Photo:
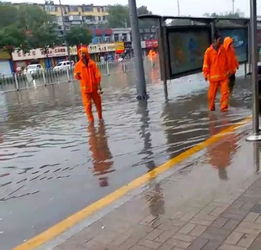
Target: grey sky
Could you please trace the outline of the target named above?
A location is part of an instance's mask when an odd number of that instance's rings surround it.
[[[233,10],[232,9],[232,0],[179,0],[180,4],[181,15],[201,16],[208,11],[210,13],[215,12],[219,13]],[[145,5],[155,14],[166,15],[177,15],[177,0],[136,0],[138,6]],[[67,0],[62,0],[62,3],[67,4],[73,3],[76,4],[90,4],[92,3],[98,5],[102,5],[115,4],[117,3],[122,4],[126,4],[129,2],[126,0],[73,0],[75,1]],[[250,0],[235,0],[235,9],[239,9],[245,13],[245,16],[249,16],[249,6]],[[261,15],[261,0],[257,0],[258,4],[258,14]],[[29,0],[30,2],[34,2],[43,3],[43,0]],[[27,0],[15,0],[12,2],[24,2]],[[58,3],[58,0],[55,0],[55,3]]]

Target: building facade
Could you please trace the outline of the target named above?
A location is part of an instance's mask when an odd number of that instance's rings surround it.
[[[60,5],[56,4],[52,1],[46,1],[45,4],[39,6],[42,8],[49,14],[54,18],[54,20],[57,24],[57,32],[62,37],[64,29],[69,30],[72,26],[83,25],[83,24],[94,27],[100,25],[107,23],[108,11],[108,6],[97,6],[92,4],[88,5]],[[64,23],[65,27],[63,27],[63,19]]]
[[[109,28],[105,29],[91,29],[93,38],[92,40],[92,44],[106,43],[121,42],[131,42],[131,28]]]

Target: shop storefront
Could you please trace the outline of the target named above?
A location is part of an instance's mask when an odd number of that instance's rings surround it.
[[[4,51],[5,50],[0,50],[0,75],[10,75],[12,72],[12,66],[11,57],[8,52]]]
[[[25,68],[27,65],[32,64],[36,64],[34,63],[40,64],[45,68],[51,68],[58,64],[61,61],[68,60],[68,56],[67,47],[63,46],[59,46],[61,47],[49,48],[46,52],[42,49],[36,49],[30,50],[27,54],[22,51],[14,51],[12,54],[14,65],[14,71],[18,68]],[[77,48],[75,47],[71,47],[70,50],[71,60],[76,61],[77,59]]]

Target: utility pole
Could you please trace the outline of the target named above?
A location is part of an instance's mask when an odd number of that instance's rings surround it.
[[[61,3],[61,0],[59,0],[59,2],[61,13],[62,23],[63,31],[63,35],[66,47],[67,47],[68,58],[69,62],[71,59],[70,52],[70,48],[66,39],[66,31],[67,33],[64,20],[64,12],[63,7]]]
[[[137,9],[136,4],[136,0],[128,0],[129,6],[130,19],[132,31],[132,35],[133,41],[132,41],[134,49],[134,55],[135,65],[136,77],[137,99],[140,100],[147,100],[148,96],[146,90],[146,85],[144,68],[143,61],[141,44],[139,28],[138,23]]]
[[[177,0],[177,6],[178,12],[178,16],[180,16],[180,4],[179,0]]]
[[[259,127],[259,96],[258,75],[258,69],[257,65],[258,59],[257,35],[257,1],[255,0],[250,0],[251,13],[250,15],[251,37],[251,50],[252,72],[252,115],[253,131],[253,135],[250,136],[246,139],[249,141],[261,141],[261,137]]]

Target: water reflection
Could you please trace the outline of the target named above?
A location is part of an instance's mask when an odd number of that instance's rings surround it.
[[[143,161],[145,161],[145,165],[148,169],[148,172],[151,178],[149,185],[149,191],[145,193],[145,197],[149,207],[151,215],[157,219],[161,215],[165,213],[165,209],[164,207],[165,203],[163,194],[161,188],[160,183],[157,182],[154,170],[155,168],[155,164],[153,154],[153,148],[150,129],[150,118],[149,113],[148,104],[145,100],[144,102],[139,102],[137,112],[137,114],[141,115],[140,120],[140,128],[139,133],[140,137],[143,141],[144,146],[140,154],[144,154]]]
[[[7,120],[8,114],[6,99],[6,96],[0,92],[0,115],[1,113],[0,118],[0,122],[3,122]]]
[[[199,94],[201,95],[193,96],[182,97],[177,101],[169,101],[165,103],[164,109],[162,114],[164,131],[166,135],[167,145],[167,151],[170,159],[174,157],[181,152],[187,149],[204,140],[208,137],[208,125],[206,117],[207,113],[206,106],[201,104],[204,99],[205,95]]]
[[[150,170],[154,169],[155,165],[153,158],[153,151],[151,135],[150,128],[150,119],[149,114],[148,105],[147,101],[142,101],[138,103],[137,114],[141,115],[140,116],[140,124],[139,135],[141,139],[143,142],[143,148],[141,152],[138,154],[144,155],[143,159],[142,159],[145,163],[146,167]]]
[[[231,160],[233,156],[237,151],[239,138],[237,134],[236,134],[232,132],[228,134],[218,142],[213,145],[209,146],[207,149],[207,151],[209,162],[212,166],[218,170],[218,175],[221,180],[227,180],[229,179],[226,168],[231,165]],[[228,116],[225,114],[220,117],[218,116],[214,113],[210,113],[209,116],[209,127],[210,135],[212,136],[220,132],[221,129],[228,126],[230,122]]]
[[[3,135],[4,140],[0,147],[1,154],[0,185],[0,200],[4,201],[2,207],[6,206],[6,211],[13,210],[13,216],[6,216],[4,209],[0,209],[0,216],[3,220],[3,231],[10,229],[1,245],[5,249],[11,249],[17,242],[33,235],[31,225],[37,225],[41,231],[67,216],[129,182],[148,171],[153,180],[154,166],[165,162],[169,157],[173,157],[209,137],[209,124],[205,83],[200,82],[201,75],[177,79],[169,85],[169,101],[165,106],[163,85],[148,84],[148,90],[151,97],[148,102],[137,106],[135,83],[135,74],[131,73],[128,66],[128,73],[112,72],[110,76],[103,76],[104,97],[104,110],[106,125],[102,124],[87,128],[80,95],[79,84],[75,82],[63,84],[57,84],[18,92],[5,93],[4,100],[0,94],[0,111],[4,111],[5,115],[0,117],[0,131]],[[151,182],[150,190],[146,197],[147,205],[153,217],[161,217],[165,210],[166,204],[163,187],[156,179]],[[232,105],[230,122],[236,122],[249,114],[245,103],[239,101]],[[93,172],[88,174],[85,166],[88,159]],[[150,67],[147,67],[147,75],[150,79]],[[238,100],[242,100],[241,87]],[[93,178],[96,185],[85,185],[92,182]],[[39,204],[36,214],[34,204]],[[68,200],[72,201],[71,206],[67,206]],[[87,133],[88,138],[82,136]],[[49,211],[47,220],[45,215]],[[21,217],[22,207],[24,212]]]
[[[89,149],[91,153],[94,175],[98,176],[99,182],[100,187],[105,187],[109,185],[108,176],[108,174],[115,171],[116,170],[112,169],[113,163],[113,159],[108,143],[105,126],[103,122],[100,122],[97,130],[93,123],[88,126],[89,142]]]
[[[150,80],[151,83],[154,84],[158,84],[160,83],[159,78],[160,80],[160,70],[159,72],[158,68],[152,68],[149,74]]]
[[[155,173],[152,169],[149,173],[151,180],[149,183],[149,192],[148,190],[145,194],[146,200],[147,200],[151,215],[156,218],[155,219],[155,220],[160,217],[160,215],[166,214],[165,213],[165,202],[163,192],[159,182],[155,179]]]
[[[253,146],[254,148],[253,152],[254,156],[253,155],[254,159],[254,163],[256,170],[257,173],[260,173],[260,155],[261,143],[259,142],[253,142]]]

